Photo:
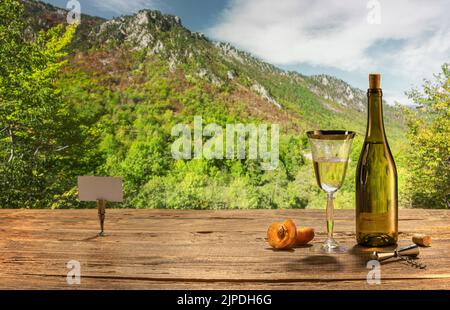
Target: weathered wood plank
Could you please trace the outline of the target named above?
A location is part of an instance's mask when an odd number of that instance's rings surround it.
[[[382,285],[374,287],[367,284],[367,253],[371,251],[354,245],[354,210],[337,210],[336,215],[336,236],[339,241],[351,247],[352,251],[348,254],[329,256],[311,252],[309,247],[297,248],[290,252],[269,250],[265,240],[265,232],[269,223],[291,217],[301,226],[312,226],[317,230],[315,242],[320,243],[325,237],[324,212],[320,210],[291,210],[185,211],[163,210],[126,210],[115,209],[107,211],[106,228],[107,236],[102,238],[95,237],[98,230],[96,210],[0,210],[0,288],[68,288],[65,281],[67,261],[74,259],[81,262],[82,284],[79,288],[248,288],[332,288],[355,288],[359,289],[376,288],[450,288],[450,213],[445,210],[400,210],[400,244],[409,244],[413,234],[418,232],[430,234],[433,238],[433,247],[422,249],[420,261],[428,265],[426,270],[414,269],[400,262],[384,264],[382,268]]]

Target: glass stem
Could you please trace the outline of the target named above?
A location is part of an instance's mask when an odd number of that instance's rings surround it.
[[[332,191],[331,193],[327,193],[327,203],[326,212],[327,228],[328,240],[333,240],[334,220],[334,206],[333,201],[334,197]]]

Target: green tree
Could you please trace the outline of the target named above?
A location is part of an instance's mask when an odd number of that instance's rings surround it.
[[[411,205],[415,207],[436,208],[450,208],[450,84],[450,71],[449,64],[443,64],[442,72],[434,76],[434,80],[425,80],[421,90],[413,89],[407,95],[418,105],[415,110],[404,108],[409,129],[408,136],[410,143],[410,150],[407,157],[408,163],[408,168],[410,172],[407,183]]]
[[[73,162],[76,142],[80,136],[70,109],[61,98],[60,92],[54,84],[64,63],[65,47],[71,42],[76,26],[72,26],[65,28],[61,25],[46,31],[41,31],[34,38],[27,35],[23,5],[17,0],[1,0],[0,5],[0,185],[2,189],[0,193],[0,207],[48,207],[52,200],[52,196],[65,186],[73,172],[70,167],[77,166],[78,162]]]

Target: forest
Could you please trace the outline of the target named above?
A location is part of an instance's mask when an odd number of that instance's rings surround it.
[[[344,129],[357,131],[345,182],[336,197],[336,208],[353,208],[355,171],[365,133],[366,111],[325,98],[319,94],[317,81],[301,74],[283,71],[241,52],[232,57],[207,39],[194,34],[163,16],[157,15],[144,27],[152,34],[154,45],[138,49],[132,41],[115,36],[114,25],[98,19],[89,20],[97,31],[95,37],[87,37],[84,26],[61,24],[58,19],[50,27],[36,28],[25,14],[42,14],[31,10],[18,0],[2,0],[0,4],[0,186],[0,208],[84,208],[93,206],[77,200],[76,177],[80,175],[122,176],[124,183],[125,202],[114,206],[128,208],[216,209],[295,208],[323,208],[324,195],[317,186],[309,157],[309,146],[305,131],[313,129]],[[450,208],[450,64],[443,64],[441,72],[436,72],[433,79],[425,80],[421,86],[407,92],[415,107],[385,105],[385,121],[388,138],[398,167],[400,202],[401,207]],[[178,124],[193,126],[195,116],[201,116],[205,124],[213,123],[225,128],[227,124],[280,124],[279,163],[275,170],[262,170],[260,159],[205,159],[173,159],[171,147],[176,138],[172,134],[172,128]],[[132,32],[135,25],[132,16],[121,20]]]

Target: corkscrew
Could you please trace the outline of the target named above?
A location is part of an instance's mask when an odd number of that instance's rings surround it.
[[[421,269],[425,269],[426,265],[418,262],[413,259],[417,257],[420,253],[419,246],[415,244],[406,246],[394,251],[374,251],[371,256],[371,258],[380,261],[384,261],[388,259],[394,258],[398,258],[404,261],[411,266],[417,268]]]
[[[426,265],[418,262],[408,257],[402,256],[400,255],[396,256],[410,265],[411,266],[420,269],[426,269]]]

